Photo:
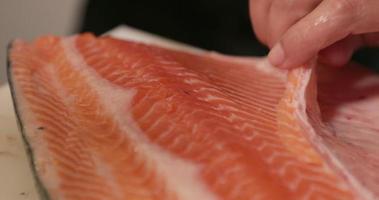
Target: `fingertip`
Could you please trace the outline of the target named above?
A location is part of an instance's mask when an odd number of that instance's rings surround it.
[[[272,48],[268,55],[268,59],[273,66],[277,67],[281,67],[285,60],[285,53],[283,48],[281,44],[279,43]]]

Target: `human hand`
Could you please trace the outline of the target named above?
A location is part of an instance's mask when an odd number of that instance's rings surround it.
[[[335,66],[341,66],[347,63],[355,50],[363,46],[379,46],[379,0],[250,0],[250,14],[255,32],[259,40],[269,46],[271,50],[268,56],[269,61],[275,66],[283,68],[289,68],[298,67],[305,64],[314,58],[318,54],[319,61],[323,63]]]

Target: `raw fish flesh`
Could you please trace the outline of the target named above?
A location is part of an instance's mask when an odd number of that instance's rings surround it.
[[[9,53],[10,65],[8,70],[16,110],[22,132],[27,145],[42,197],[55,200],[216,200],[337,199],[379,199],[379,76],[355,63],[339,69],[322,66],[309,66],[290,71],[280,70],[270,66],[265,58],[240,57],[228,56],[210,52],[198,53],[181,52],[150,45],[106,37],[95,37],[91,33],[68,37],[44,36],[30,43],[18,39],[12,43]]]

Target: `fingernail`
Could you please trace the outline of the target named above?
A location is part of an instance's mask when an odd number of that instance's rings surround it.
[[[273,49],[269,52],[268,57],[269,60],[271,64],[277,67],[280,67],[283,63],[285,59],[285,54],[282,46],[279,42],[279,44],[276,44]]]

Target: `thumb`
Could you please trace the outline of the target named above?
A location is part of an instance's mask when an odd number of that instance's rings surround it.
[[[353,5],[353,2],[361,2],[359,1],[345,1],[325,0],[314,10],[287,30],[280,40],[271,50],[268,56],[269,61],[274,65],[278,67],[285,68],[299,67],[315,57],[320,50],[348,36],[352,31],[359,12],[359,5]]]

